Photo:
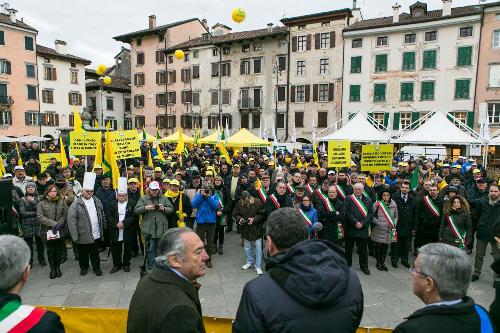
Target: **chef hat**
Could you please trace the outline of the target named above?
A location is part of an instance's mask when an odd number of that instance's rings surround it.
[[[82,187],[83,190],[94,190],[94,187],[96,179],[96,174],[92,172],[85,172],[84,177],[84,179]]]
[[[117,193],[120,194],[127,194],[127,178],[125,177],[119,177],[118,180],[118,189]]]

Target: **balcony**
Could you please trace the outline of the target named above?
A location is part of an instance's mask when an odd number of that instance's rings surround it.
[[[0,95],[0,105],[5,106],[9,106],[13,104],[14,102],[11,96],[6,96]]]

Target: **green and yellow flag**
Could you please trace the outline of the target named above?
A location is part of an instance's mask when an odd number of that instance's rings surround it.
[[[105,136],[105,148],[103,160],[103,174],[107,174],[111,177],[114,190],[118,188],[118,179],[120,175],[118,167],[116,162],[116,156],[113,152],[111,141],[109,135],[109,131],[106,131]]]
[[[74,106],[73,109],[73,113],[74,131],[77,132],[84,131],[83,123],[81,118],[77,110],[76,106]]]
[[[65,168],[68,166],[68,161],[66,156],[65,147],[63,143],[62,136],[59,137],[60,151],[60,159],[62,167]]]

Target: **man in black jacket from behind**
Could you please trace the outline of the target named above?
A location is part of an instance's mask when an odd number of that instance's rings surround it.
[[[267,273],[249,282],[245,285],[233,327],[233,332],[302,332],[332,332],[332,324],[335,332],[355,332],[361,320],[363,312],[363,294],[359,279],[354,271],[349,268],[340,249],[331,242],[323,240],[306,240],[308,233],[303,217],[294,208],[281,208],[271,213],[266,223],[266,232],[268,257],[266,267]]]

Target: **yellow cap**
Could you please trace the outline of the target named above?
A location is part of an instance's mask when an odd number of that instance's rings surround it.
[[[478,169],[475,169],[471,172],[474,174],[475,174],[482,172]]]
[[[263,160],[265,161],[269,159],[268,157],[264,155]]]
[[[101,164],[94,164],[94,169],[98,168],[101,169],[102,169],[102,168]]]
[[[211,171],[206,171],[205,175],[208,176],[213,176],[213,172]]]
[[[270,166],[275,164],[274,161],[270,161],[268,164],[269,166],[270,164]]]
[[[174,179],[171,181],[170,182],[171,187],[173,185],[180,186],[180,184],[178,180],[176,179]]]
[[[171,180],[169,178],[165,178],[165,180],[164,178],[162,182],[165,183],[171,183]]]
[[[172,160],[172,158],[173,157],[169,156],[168,155],[167,160]]]
[[[162,171],[161,167],[155,167],[154,172],[162,172]]]
[[[130,178],[128,181],[129,185],[131,183],[139,183],[138,179],[136,178]]]

